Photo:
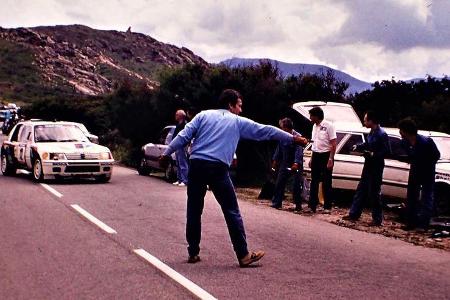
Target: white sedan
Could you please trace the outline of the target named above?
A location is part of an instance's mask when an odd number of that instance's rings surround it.
[[[335,165],[333,169],[333,188],[348,190],[356,190],[359,181],[361,177],[362,170],[364,163],[364,158],[361,153],[352,151],[352,146],[363,142],[367,139],[368,129],[364,128],[356,129],[353,128],[343,129],[342,126],[336,130],[337,134],[337,148],[335,158]],[[389,138],[392,154],[385,159],[385,167],[383,175],[382,195],[392,197],[405,199],[406,195],[410,165],[405,162],[406,151],[401,144],[401,138],[398,129],[392,128],[384,128]],[[419,131],[419,134],[430,137],[434,140],[441,154],[441,157],[436,166],[436,201],[439,213],[450,213],[450,135],[438,132],[423,131]],[[309,178],[311,169],[308,166],[311,155],[311,144],[305,148],[304,159],[305,172]]]

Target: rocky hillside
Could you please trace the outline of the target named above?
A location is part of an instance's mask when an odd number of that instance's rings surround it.
[[[190,63],[197,63],[207,65],[205,61],[187,48],[180,48],[160,42],[147,35],[131,32],[130,28],[127,32],[97,30],[81,25],[7,29],[0,28],[0,97],[18,92],[33,86],[39,85],[50,90],[60,89],[70,93],[78,93],[86,95],[100,95],[110,92],[113,88],[115,83],[124,80],[129,80],[145,85],[151,89],[159,84],[155,79],[158,71],[165,66],[171,68]]]

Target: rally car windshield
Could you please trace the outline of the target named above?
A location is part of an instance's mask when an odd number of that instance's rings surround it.
[[[73,125],[36,125],[35,128],[35,142],[87,142],[88,140],[87,138],[79,128]]]

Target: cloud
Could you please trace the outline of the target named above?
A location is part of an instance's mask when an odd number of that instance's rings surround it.
[[[43,25],[72,24],[82,24],[98,29],[112,29],[124,31],[131,25],[132,31],[145,33],[162,42],[187,47],[210,62],[217,62],[232,57],[271,58],[293,63],[305,63],[324,64],[340,69],[364,80],[385,78],[393,75],[397,78],[408,78],[430,74],[438,76],[450,69],[450,19],[450,0],[275,0],[182,0],[76,0],[0,0],[3,4],[0,13],[0,27],[29,27]]]
[[[418,0],[414,1],[399,1],[383,0],[349,1],[339,0],[338,3],[343,6],[348,13],[348,18],[337,33],[328,36],[319,42],[331,46],[336,46],[347,45],[357,43],[370,43],[375,44],[388,50],[401,51],[416,47],[439,48],[450,46],[450,24],[449,20],[450,12],[450,1],[443,0],[427,1]]]

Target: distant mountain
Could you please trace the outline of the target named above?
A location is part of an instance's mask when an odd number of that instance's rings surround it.
[[[151,89],[159,84],[156,80],[156,73],[163,67],[174,67],[193,63],[208,65],[208,63],[188,49],[178,47],[160,42],[147,35],[132,32],[129,28],[127,32],[99,30],[80,25],[60,26],[8,29],[0,28],[0,98],[28,96],[22,98],[35,98],[43,94],[53,94],[59,91],[67,94],[101,95],[112,91],[116,82],[126,80],[139,83]],[[40,91],[39,95],[31,94]]]
[[[227,60],[221,62],[221,63],[231,67],[235,67],[253,65],[258,64],[261,60],[270,62],[277,65],[281,72],[283,76],[287,77],[293,75],[298,75],[303,73],[316,74],[325,74],[328,70],[332,70],[338,80],[349,83],[349,87],[346,92],[346,94],[358,93],[367,90],[371,89],[371,83],[362,81],[343,72],[326,66],[321,65],[307,64],[301,64],[287,63],[275,60],[269,59],[258,59],[236,58],[232,58]]]

